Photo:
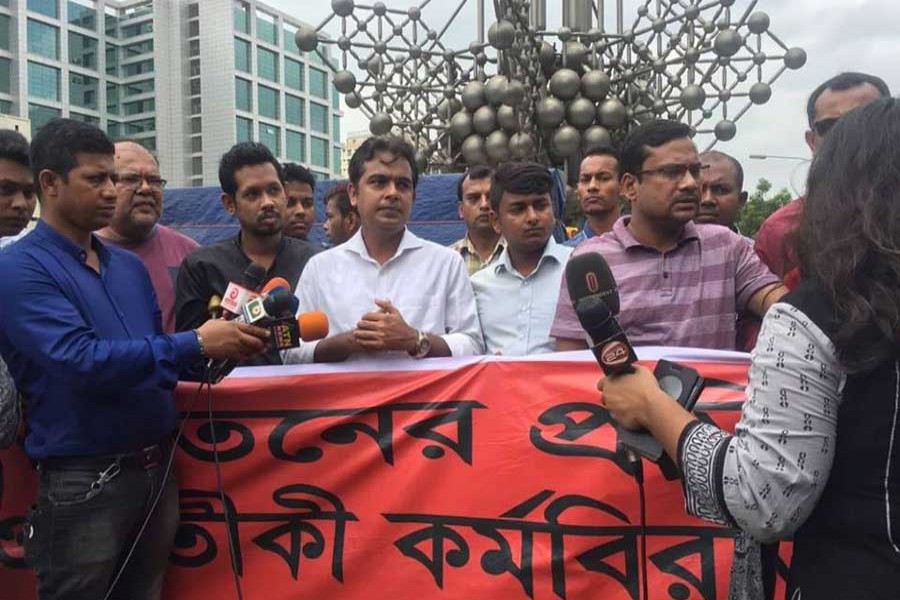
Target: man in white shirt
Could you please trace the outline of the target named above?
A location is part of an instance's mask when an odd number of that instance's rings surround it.
[[[285,362],[334,362],[374,355],[416,358],[480,354],[484,348],[473,292],[466,268],[457,252],[414,236],[406,227],[411,212],[418,175],[412,146],[398,138],[373,137],[368,139],[354,152],[348,168],[350,199],[362,218],[360,230],[347,242],[313,257],[305,267],[296,290],[300,311],[323,310],[329,318],[330,336],[285,353]]]
[[[476,297],[478,312],[488,354],[529,355],[555,351],[555,341],[550,335],[560,283],[565,264],[572,249],[556,243],[551,234],[555,220],[551,199],[552,178],[542,165],[527,163],[502,163],[495,172],[490,191],[493,225],[507,241],[506,247],[495,262],[474,274],[471,278]]]

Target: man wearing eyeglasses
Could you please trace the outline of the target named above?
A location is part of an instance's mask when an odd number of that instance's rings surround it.
[[[688,126],[671,121],[654,121],[637,127],[626,137],[620,158],[622,194],[631,205],[631,214],[621,217],[610,232],[582,242],[571,256],[592,252],[600,253],[609,264],[618,285],[620,304],[619,322],[633,345],[677,346],[735,350],[737,315],[745,311],[761,315],[786,292],[780,281],[766,268],[741,236],[724,227],[694,223],[700,200],[702,166]],[[585,349],[584,333],[572,306],[564,275],[551,333],[558,350]]]
[[[172,334],[175,330],[174,308],[175,304],[175,283],[180,266],[185,256],[199,246],[194,240],[158,223],[162,212],[163,190],[167,181],[161,178],[158,163],[153,155],[137,142],[129,140],[115,142],[115,167],[118,180],[116,184],[117,202],[113,218],[107,226],[97,232],[106,241],[137,254],[147,268],[162,314],[164,331]]]
[[[846,72],[833,77],[816,88],[807,101],[807,115],[809,127],[805,135],[806,142],[813,154],[836,122],[845,114],[853,109],[882,97],[890,97],[890,91],[887,85],[881,78],[864,73]],[[796,266],[796,258],[793,251],[786,243],[790,234],[799,222],[803,207],[803,198],[797,198],[773,213],[766,219],[757,232],[755,250],[765,264],[777,275],[787,280],[794,280],[797,276],[785,277]]]

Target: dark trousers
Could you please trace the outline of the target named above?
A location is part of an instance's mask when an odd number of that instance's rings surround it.
[[[170,446],[166,444],[153,461],[133,455],[102,457],[50,459],[39,463],[39,492],[37,504],[30,512],[25,542],[25,558],[37,575],[39,600],[103,600],[145,520],[162,484]],[[179,513],[177,483],[172,473],[134,552],[109,598],[117,600],[158,600],[171,548],[177,527]]]

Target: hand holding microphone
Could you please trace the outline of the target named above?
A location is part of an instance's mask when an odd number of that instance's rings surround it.
[[[263,351],[266,346],[266,341],[269,337],[269,330],[236,320],[228,321],[220,319],[210,319],[198,328],[197,332],[201,339],[205,356],[211,359],[240,362]]]

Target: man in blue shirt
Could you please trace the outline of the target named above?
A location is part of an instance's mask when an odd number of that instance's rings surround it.
[[[584,156],[580,165],[576,194],[585,219],[582,230],[563,244],[574,247],[583,241],[610,231],[620,215],[620,177],[618,156],[612,148],[602,147],[590,151]]]
[[[104,133],[92,126],[65,118],[47,123],[32,140],[31,161],[41,200],[42,218],[32,233],[0,255],[0,351],[27,403],[25,449],[40,471],[38,501],[30,513],[25,542],[25,558],[37,573],[39,599],[103,599],[112,588],[111,598],[157,600],[178,517],[177,488],[167,469],[172,444],[166,439],[176,426],[176,412],[171,393],[181,369],[204,357],[238,360],[262,351],[266,330],[224,321],[211,321],[195,330],[171,335],[162,334],[161,315],[147,270],[136,255],[104,244],[91,233],[109,223],[116,208],[114,147]],[[147,528],[139,540],[137,534],[146,520]]]

